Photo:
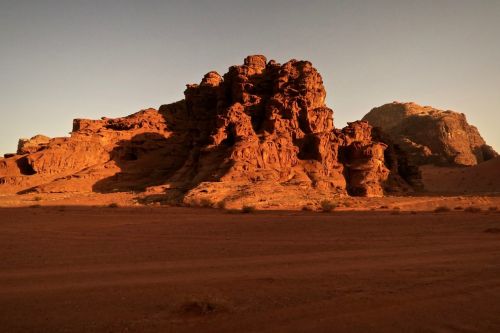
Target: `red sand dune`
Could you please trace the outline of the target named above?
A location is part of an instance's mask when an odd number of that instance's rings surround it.
[[[422,178],[426,190],[432,192],[460,194],[461,193],[483,193],[500,194],[500,157],[495,158],[472,167],[445,167],[425,166],[421,167],[422,173]]]

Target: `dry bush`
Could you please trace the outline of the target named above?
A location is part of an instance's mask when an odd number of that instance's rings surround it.
[[[225,302],[216,298],[211,297],[199,298],[201,299],[196,298],[189,300],[180,305],[180,312],[185,315],[196,316],[205,316],[228,311],[228,307]]]
[[[354,205],[350,202],[346,201],[343,203],[344,207],[349,208],[353,206]]]
[[[29,208],[39,208],[42,206],[40,204],[36,204],[34,205],[30,205]]]
[[[378,208],[382,209],[388,209],[390,208],[386,205],[383,205]]]
[[[333,202],[335,201],[326,200],[322,200],[320,203],[321,208],[322,212],[330,212],[337,208],[337,203]]]
[[[445,206],[439,206],[434,209],[435,214],[436,213],[440,213],[449,212],[452,210],[449,207]]]
[[[473,206],[466,207],[464,211],[470,213],[477,213],[481,212],[481,208]]]
[[[111,203],[106,207],[111,208],[118,208],[119,207],[118,203]]]
[[[241,210],[242,213],[252,213],[257,209],[254,206],[248,205],[244,205]]]
[[[226,201],[224,200],[220,200],[222,201],[217,202],[216,207],[220,209],[225,209],[226,207]]]
[[[463,210],[463,207],[459,206],[458,206],[453,209],[455,210]]]
[[[213,207],[213,203],[210,199],[206,198],[203,198],[199,200],[198,206],[205,208],[209,208]]]
[[[302,211],[312,211],[314,210],[312,206],[307,205],[302,207]]]

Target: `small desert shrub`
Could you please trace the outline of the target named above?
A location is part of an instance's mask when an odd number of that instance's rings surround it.
[[[446,206],[439,206],[434,209],[435,214],[436,213],[440,213],[449,212],[450,210],[450,208]]]
[[[106,207],[111,208],[117,208],[120,206],[116,203],[111,203]]]
[[[410,212],[412,215],[416,215],[417,213],[417,211],[412,211]]]
[[[453,209],[455,210],[463,210],[463,207],[459,206],[458,206]]]
[[[349,208],[353,206],[353,203],[349,202],[350,201],[346,201],[343,203],[344,207]]]
[[[255,207],[250,205],[244,205],[241,210],[242,213],[253,213],[255,211]]]
[[[209,208],[213,207],[213,203],[210,199],[206,198],[202,198],[201,200],[200,198],[199,205],[200,207]]]
[[[222,200],[222,201],[217,202],[217,205],[216,203],[217,208],[221,209],[225,209],[226,207],[226,201]]]
[[[388,209],[389,207],[385,205],[383,205],[379,207],[381,208],[379,209]]]
[[[42,206],[39,204],[34,204],[36,205],[31,205],[28,207],[33,208],[39,208]]]
[[[204,299],[194,299],[184,302],[180,307],[180,311],[182,314],[194,316],[204,316],[222,312],[226,312],[228,310],[226,305],[223,301],[216,299],[211,299],[213,298],[208,299],[202,298]]]
[[[35,201],[42,201],[43,198],[40,196],[36,196],[32,199]]]
[[[302,211],[313,211],[313,207],[311,206],[305,205],[307,206],[303,206],[302,208]]]
[[[337,208],[337,204],[335,202],[328,200],[324,200],[320,202],[320,204],[322,212],[330,212]]]
[[[470,213],[477,213],[481,212],[481,208],[473,206],[466,207],[464,211]]]

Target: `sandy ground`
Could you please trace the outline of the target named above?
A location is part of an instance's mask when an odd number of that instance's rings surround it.
[[[427,191],[436,193],[449,194],[456,194],[488,193],[491,195],[500,195],[500,157],[484,162],[472,167],[438,167],[427,165],[420,168],[422,175],[422,181]]]
[[[500,210],[500,193],[496,195],[481,195],[477,194],[465,195],[439,195],[395,196],[375,197],[371,198],[353,197],[334,198],[330,200],[336,205],[336,211],[391,211],[395,210],[404,211],[432,211],[438,207],[445,206],[452,210],[461,210],[470,207],[476,207],[487,210],[493,207]],[[37,206],[48,207],[65,206],[106,207],[110,205],[117,205],[123,207],[162,207],[162,202],[151,202],[144,204],[141,200],[141,195],[127,192],[105,194],[93,193],[50,193],[19,195],[12,195],[0,194],[0,207],[24,207]],[[306,207],[311,208],[317,211],[322,209],[318,200],[313,206],[296,205],[291,201],[282,204],[273,210],[300,210]],[[262,211],[262,203],[251,201],[250,205]],[[241,205],[227,208],[241,209]]]
[[[110,208],[85,206],[47,207],[0,208],[0,326],[2,332],[426,332],[500,332],[500,213],[492,211],[473,213],[454,211],[441,213],[380,211],[323,213],[299,211],[258,211],[249,214],[231,213],[214,209],[163,207]]]

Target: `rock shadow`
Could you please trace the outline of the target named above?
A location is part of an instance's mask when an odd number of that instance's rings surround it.
[[[114,164],[121,170],[112,176],[98,181],[93,185],[93,192],[106,193],[128,191],[144,191],[147,187],[165,184],[174,173],[183,166],[189,155],[190,149],[189,145],[186,141],[186,137],[174,132],[167,136],[153,132],[147,132],[136,135],[129,140],[124,140],[120,141],[110,154],[110,160],[105,167],[112,168]]]
[[[204,181],[217,181],[229,168],[231,164],[226,158],[230,145],[223,144],[215,147],[208,147],[196,144],[190,133],[173,132],[167,137],[157,133],[147,133],[139,134],[128,140],[120,141],[117,146],[111,153],[111,158],[106,167],[118,167],[120,171],[110,177],[97,181],[92,188],[94,192],[102,193],[125,192],[143,192],[149,187],[162,186],[157,190],[149,194],[140,195],[139,201],[143,203],[158,202],[172,204],[180,203],[188,191],[194,188]]]

